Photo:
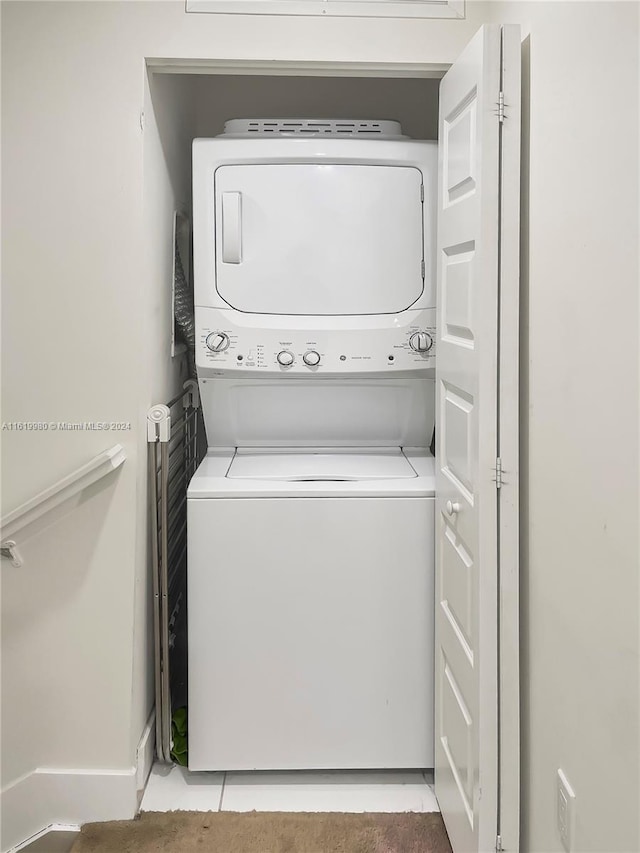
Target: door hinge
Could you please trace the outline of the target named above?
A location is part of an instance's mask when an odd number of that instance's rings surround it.
[[[425,262],[423,259],[421,262],[421,276],[424,281],[425,275]]]
[[[422,183],[420,186],[420,199],[423,204],[424,201],[424,186]]]
[[[501,458],[497,456],[496,461],[495,472],[495,476],[494,481],[496,485],[496,489],[500,489],[503,484],[503,471]]]
[[[498,97],[498,103],[497,101],[498,110],[497,112],[499,123],[503,123],[505,118],[504,92],[500,91]]]
[[[496,844],[495,849],[496,853],[502,853],[503,849],[502,843],[502,839],[500,835],[497,835],[496,840]]]

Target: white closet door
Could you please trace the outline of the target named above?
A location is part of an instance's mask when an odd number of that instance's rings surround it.
[[[510,424],[517,438],[517,371],[507,394],[500,394],[501,327],[506,326],[517,348],[518,319],[517,274],[501,281],[505,240],[517,261],[518,221],[501,231],[502,194],[505,189],[518,194],[519,158],[504,158],[504,145],[519,145],[519,130],[506,138],[499,115],[500,91],[504,91],[505,75],[513,70],[519,81],[519,57],[512,70],[504,64],[506,39],[519,48],[519,28],[488,25],[481,29],[443,79],[440,92],[439,141],[437,431],[438,436],[436,554],[436,792],[454,852],[495,850],[500,827],[500,716],[511,711],[518,718],[517,670],[503,697],[500,675],[499,612],[517,618],[517,591],[498,606],[500,590],[500,493],[495,477],[500,452],[499,408],[514,411]],[[500,296],[506,286],[517,291],[506,303]],[[503,745],[517,761],[517,726],[516,742]],[[517,526],[517,491],[514,511],[506,521]],[[509,848],[517,849],[517,830]],[[508,90],[518,102],[520,90]],[[517,811],[517,795],[509,807]]]

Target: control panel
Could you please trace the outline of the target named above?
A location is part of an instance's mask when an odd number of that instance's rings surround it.
[[[261,328],[254,325],[241,326],[236,321],[237,313],[210,308],[196,308],[197,339],[196,365],[211,375],[226,375],[233,372],[279,375],[288,374],[301,376],[364,373],[389,374],[435,368],[436,343],[435,308],[404,312],[401,322],[398,315],[380,318],[353,318],[353,326],[349,328],[348,318],[340,318],[336,328]],[[287,317],[286,321],[295,326],[295,317]],[[305,324],[313,318],[304,318]],[[370,328],[360,328],[365,323]]]

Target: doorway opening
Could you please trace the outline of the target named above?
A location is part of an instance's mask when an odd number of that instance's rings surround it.
[[[301,64],[253,63],[242,66],[233,62],[216,68],[163,61],[148,61],[145,87],[144,134],[145,213],[150,252],[155,264],[155,286],[164,293],[161,310],[166,313],[167,335],[172,327],[170,286],[173,278],[172,227],[176,213],[185,221],[191,222],[191,151],[193,138],[209,138],[221,134],[227,121],[240,118],[391,120],[399,122],[404,136],[421,140],[437,140],[440,78],[446,69],[430,65],[378,68],[363,66]],[[433,767],[420,771],[367,774],[341,772],[339,778],[326,774],[291,773],[283,783],[297,782],[297,797],[312,790],[364,796],[364,810],[403,810],[434,811],[438,809],[433,789]],[[188,376],[188,355],[178,346],[172,363],[177,387]],[[151,777],[155,790],[149,791],[143,808],[157,808],[157,797],[162,797],[157,778]],[[273,793],[277,786],[273,776],[265,782]]]

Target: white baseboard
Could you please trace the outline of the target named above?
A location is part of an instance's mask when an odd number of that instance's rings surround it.
[[[7,853],[53,824],[81,825],[88,822],[127,819],[133,818],[137,812],[136,768],[132,767],[122,771],[104,770],[79,770],[39,768],[19,779],[3,790],[0,795],[1,823],[0,847],[3,853]]]
[[[74,825],[63,825],[55,824],[46,827],[35,835],[27,839],[16,847],[11,848],[10,853],[20,853],[20,851],[28,851],[36,842],[45,837],[53,841],[53,845],[57,849],[61,849],[55,837],[59,832],[66,840],[71,836],[77,836],[80,831],[80,826]],[[68,843],[69,850],[74,841]],[[42,851],[42,846],[38,845]]]
[[[155,710],[153,710],[148,719],[139,742],[136,752],[136,788],[139,795],[143,792],[151,770],[155,757]]]

